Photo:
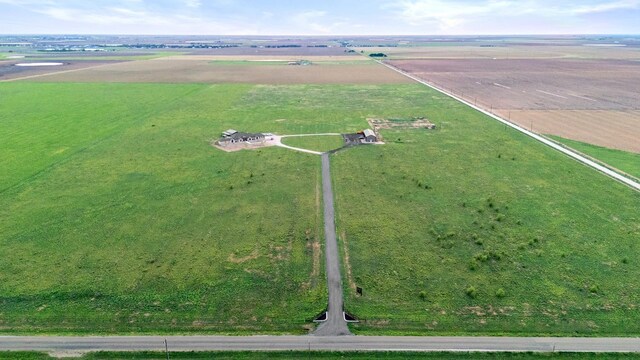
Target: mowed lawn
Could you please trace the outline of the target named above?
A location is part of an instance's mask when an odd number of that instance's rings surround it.
[[[425,116],[439,126],[437,130],[382,131],[387,145],[355,148],[337,153],[332,160],[338,231],[345,259],[345,307],[362,321],[352,328],[358,334],[401,334],[620,335],[640,335],[640,194],[442,95],[423,87],[413,89],[413,99],[400,111],[391,107],[376,116]],[[356,287],[362,287],[363,296],[356,295]]]
[[[283,117],[275,110],[254,106],[260,117],[236,115],[238,109],[250,107],[263,88],[239,85],[77,84],[6,84],[0,85],[0,259],[0,331],[4,333],[81,333],[128,332],[305,333],[311,319],[326,307],[326,289],[323,265],[319,158],[278,148],[232,153],[217,150],[209,144],[225,128],[234,127],[248,131],[266,131],[272,129],[265,121]]]

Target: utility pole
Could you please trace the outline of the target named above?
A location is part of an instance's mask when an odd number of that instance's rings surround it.
[[[168,360],[170,360],[169,356],[168,347],[168,343],[165,337],[164,342],[165,346],[166,358]]]

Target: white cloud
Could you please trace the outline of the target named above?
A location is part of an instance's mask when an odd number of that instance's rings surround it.
[[[187,7],[194,8],[199,8],[202,4],[201,0],[185,0],[184,2]]]
[[[397,2],[387,4],[387,8],[394,8],[401,20],[415,26],[428,24],[437,26],[444,30],[456,27],[465,23],[480,19],[485,20],[492,17],[496,22],[501,17],[509,17],[527,15],[545,17],[577,16],[587,14],[626,9],[640,9],[640,0],[632,0],[577,2],[569,1],[562,3],[551,0],[498,0],[468,1],[456,0],[452,1],[440,0],[402,0]]]

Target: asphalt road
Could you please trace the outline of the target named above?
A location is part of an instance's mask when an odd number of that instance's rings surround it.
[[[167,339],[169,351],[198,351],[253,350],[257,351],[296,350],[360,351],[364,350],[411,351],[462,351],[477,352],[481,351],[512,352],[526,351],[551,352],[640,352],[640,338],[524,338],[502,337],[383,337],[361,336],[254,336],[243,337],[223,336],[167,336],[81,337],[41,337],[0,337],[0,350],[21,351],[66,352],[115,351],[164,351],[164,340]]]
[[[322,163],[322,181],[323,191],[324,213],[325,250],[326,262],[327,285],[329,293],[329,297],[327,319],[323,324],[322,322],[313,334],[317,336],[338,336],[351,334],[344,319],[343,312],[343,293],[340,260],[336,236],[334,205],[334,195],[332,189],[329,154],[326,153],[321,155]]]
[[[401,74],[413,80],[431,88],[460,102],[524,134],[556,150],[561,152],[591,168],[595,169],[608,176],[628,186],[637,191],[640,191],[640,184],[632,179],[618,173],[608,168],[597,163],[578,153],[549,140],[535,133],[517,125],[473,104],[450,92],[440,88],[384,62],[376,60],[380,64]]]

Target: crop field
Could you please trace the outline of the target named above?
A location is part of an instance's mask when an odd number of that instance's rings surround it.
[[[60,61],[64,65],[56,66],[34,67],[22,67],[16,66],[14,64],[30,62],[49,62],[45,60],[36,60],[30,59],[27,61],[23,59],[14,60],[10,59],[5,61],[0,62],[0,82],[11,80],[15,80],[28,77],[68,71],[73,71],[81,69],[90,68],[107,64],[113,64],[117,62],[116,60],[108,61],[93,60],[69,61]],[[57,60],[52,60],[51,62],[57,62]]]
[[[469,45],[460,43],[448,44],[430,44],[426,46],[414,46],[359,48],[354,48],[359,52],[369,53],[382,52],[388,55],[390,59],[398,60],[419,59],[540,59],[605,59],[634,60],[640,58],[640,47],[621,47],[605,48],[588,46],[560,44],[561,46],[547,44],[543,45],[527,44],[504,44],[497,42],[487,42],[484,46],[480,44]]]
[[[633,60],[617,60],[605,59],[611,50],[599,49],[601,59],[464,59],[442,60],[397,60],[389,63],[455,93],[522,126],[540,133],[549,134],[611,148],[640,153],[640,144],[637,140],[640,136],[640,62]],[[638,60],[640,52],[634,52]]]
[[[336,154],[332,162],[338,231],[343,251],[347,310],[362,320],[354,329],[359,334],[413,334],[628,335],[640,333],[638,305],[640,301],[640,265],[635,255],[640,249],[640,194],[454,101],[426,88],[416,88],[406,96],[414,98],[399,116],[425,116],[438,126],[438,130],[381,130],[387,145],[351,149]],[[356,287],[362,288],[363,296],[357,296]]]
[[[153,60],[129,62],[87,70],[48,76],[42,80],[35,78],[31,81],[62,82],[143,82],[166,83],[235,83],[258,84],[390,84],[409,82],[405,77],[365,59],[359,62],[339,63],[332,62],[323,66],[321,61],[336,58],[307,59],[313,61],[320,61],[320,63],[307,66],[273,64],[274,60],[287,60],[282,58],[266,59],[254,59],[256,65],[228,62],[245,60],[245,58],[193,57],[184,56]],[[228,60],[221,63],[214,60]]]

